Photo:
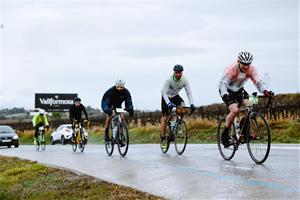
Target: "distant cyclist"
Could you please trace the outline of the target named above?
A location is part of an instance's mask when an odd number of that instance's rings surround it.
[[[122,103],[125,101],[125,110],[130,113],[128,114],[133,117],[134,112],[131,95],[128,89],[125,88],[125,82],[122,80],[117,80],[115,86],[112,87],[107,90],[103,96],[101,104],[102,109],[107,115],[107,117],[105,123],[105,129],[104,138],[107,143],[109,140],[108,131],[109,133],[109,126],[111,121],[114,116],[113,115],[113,109],[117,108],[121,108]]]
[[[183,73],[184,69],[182,65],[175,65],[173,69],[173,73],[166,81],[163,87],[161,92],[162,96],[161,104],[162,114],[161,131],[160,136],[161,140],[165,140],[165,134],[167,118],[170,110],[174,107],[177,106],[184,105],[184,101],[179,95],[180,90],[184,87],[190,104],[191,109],[194,110],[196,109],[194,105],[193,100],[191,89],[188,81],[183,75]]]
[[[36,114],[34,116],[32,120],[33,126],[35,130],[34,137],[34,144],[38,143],[37,142],[37,139],[38,135],[39,127],[43,126],[47,128],[47,130],[49,129],[49,125],[47,116],[46,115],[45,110],[41,109],[38,110],[40,111]]]
[[[81,103],[81,99],[78,97],[77,96],[74,100],[74,104],[70,107],[69,112],[69,117],[72,124],[73,134],[73,138],[74,136],[74,120],[79,121],[77,122],[82,123],[82,112],[84,113],[86,120],[90,120],[88,118],[88,114],[86,110],[84,105],[82,104]],[[84,130],[80,130],[82,134],[82,132]]]
[[[259,91],[266,96],[270,96],[272,93],[271,91],[267,90],[265,85],[258,75],[256,69],[251,64],[253,60],[253,56],[250,52],[243,51],[238,54],[238,60],[234,63],[226,68],[218,86],[220,95],[221,95],[222,99],[229,108],[230,112],[227,116],[224,130],[222,134],[222,142],[225,148],[230,146],[229,141],[229,135],[228,133],[234,119],[238,112],[238,104],[241,104],[245,106],[249,106],[249,96],[243,87],[248,80],[250,78]]]

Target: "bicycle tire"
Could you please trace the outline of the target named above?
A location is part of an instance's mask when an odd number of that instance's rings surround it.
[[[186,148],[187,142],[188,133],[186,124],[184,120],[180,120],[182,121],[178,123],[177,124],[175,132],[175,139],[174,143],[175,149],[178,155],[182,155]]]
[[[41,138],[40,145],[42,150],[44,151],[46,147],[45,137],[44,132],[41,136]]]
[[[224,160],[230,160],[234,157],[236,149],[233,145],[230,146],[226,148],[225,149],[222,143],[222,133],[225,126],[225,123],[226,117],[222,117],[220,121],[219,119],[218,125],[217,142],[218,147],[220,155],[221,155]],[[234,126],[231,127],[234,128]],[[232,130],[231,128],[230,130]]]
[[[107,142],[105,142],[105,148],[108,156],[111,156],[114,150],[114,141],[112,131],[112,123],[111,121],[108,135],[109,139],[109,141]]]
[[[77,133],[75,133],[75,139],[72,135],[72,148],[73,152],[76,152],[77,148]]]
[[[265,162],[268,157],[270,151],[271,141],[270,130],[267,122],[261,113],[252,113],[251,117],[249,130],[250,130],[247,134],[247,147],[249,154],[253,161],[257,163],[257,164],[261,164]]]
[[[37,151],[39,151],[39,150],[41,146],[40,147],[41,143],[41,139],[39,138],[41,138],[41,134],[39,130],[38,135],[37,139],[36,137],[36,142],[35,146]]]
[[[81,137],[80,138],[80,142],[78,146],[79,146],[79,149],[82,153],[84,151],[85,147],[84,139],[83,138],[81,133],[80,132]]]
[[[79,148],[80,151],[83,152],[85,148],[85,146],[84,141],[80,141]]]
[[[40,147],[39,139],[39,135],[36,139],[36,143],[35,146],[37,151],[39,151]]]
[[[128,151],[129,145],[129,135],[127,125],[124,123],[119,123],[118,125],[118,129],[116,139],[117,137],[118,148],[119,154],[123,157],[125,157]],[[121,147],[122,142],[125,146]]]

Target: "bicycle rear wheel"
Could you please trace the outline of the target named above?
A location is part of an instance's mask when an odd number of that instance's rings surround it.
[[[175,149],[178,155],[182,155],[185,150],[187,142],[187,129],[185,121],[181,120],[182,121],[178,123],[175,132],[175,142],[174,140],[175,145]]]
[[[79,147],[79,149],[82,153],[84,151],[85,147],[85,143],[83,138],[83,134],[80,133],[81,137],[80,135],[80,141],[78,145]]]
[[[75,138],[73,135],[72,137],[72,141],[71,139],[72,143],[72,149],[75,153],[77,149],[77,136],[76,135],[77,135],[75,132]]]
[[[254,113],[251,115],[250,122],[250,128],[247,134],[247,146],[249,154],[253,161],[257,163],[258,164],[262,164],[267,158],[269,154],[270,150],[270,143],[271,139],[269,127],[266,120],[265,119],[262,114],[258,113]]]
[[[40,137],[39,135],[36,139],[36,142],[35,146],[37,151],[39,151],[40,147],[40,142],[39,137]]]
[[[114,150],[114,142],[112,132],[113,131],[112,128],[112,122],[111,122],[108,135],[109,139],[109,141],[107,142],[105,142],[105,148],[108,155],[109,156],[111,156]]]
[[[219,121],[218,126],[217,142],[219,151],[219,152],[223,158],[223,159],[227,160],[231,160],[234,157],[236,149],[233,144],[228,147],[226,149],[222,143],[222,133],[225,127],[225,123],[226,117],[224,117]],[[232,128],[229,130],[229,134],[230,138],[232,138],[234,134],[234,128]]]
[[[119,153],[122,157],[126,156],[127,152],[128,152],[129,142],[129,136],[128,129],[125,123],[120,123],[118,126],[117,136],[118,148]]]

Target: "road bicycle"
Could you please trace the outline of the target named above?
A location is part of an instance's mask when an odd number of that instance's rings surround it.
[[[174,141],[174,143],[175,149],[178,155],[182,155],[185,150],[188,138],[188,132],[186,124],[183,118],[188,112],[190,109],[189,116],[193,113],[193,109],[191,109],[191,107],[180,106],[176,106],[174,112],[174,108],[171,112],[172,112],[168,117],[167,121],[168,133],[168,134],[163,141],[162,139],[160,145],[162,153],[166,153],[168,150],[171,142]]]
[[[45,134],[45,130],[44,126],[40,126],[38,129],[38,136],[36,140],[36,145],[35,143],[36,150],[39,150],[40,148],[44,151],[46,147]]]
[[[77,121],[79,120],[75,120],[73,121],[74,133],[72,135],[71,142],[73,151],[76,152],[78,145],[79,150],[82,152],[83,152],[87,143],[87,136],[84,135],[84,130],[83,132],[84,124],[86,128],[87,127],[89,126],[89,121],[87,120],[82,121],[84,122]]]
[[[109,127],[109,131],[108,136],[109,140],[105,143],[105,148],[108,155],[109,156],[111,156],[114,150],[114,144],[117,144],[119,153],[122,157],[126,156],[127,152],[128,152],[129,142],[129,135],[127,125],[124,119],[126,111],[124,109],[120,108],[116,108],[114,111],[114,115],[115,115],[112,119]]]
[[[249,154],[253,161],[260,165],[265,162],[268,157],[270,151],[271,141],[270,129],[268,124],[265,118],[261,113],[257,112],[253,109],[253,105],[258,104],[258,98],[266,98],[268,99],[266,107],[273,111],[274,107],[273,99],[274,93],[270,96],[257,96],[257,93],[253,93],[249,99],[250,106],[243,106],[239,105],[239,110],[229,131],[229,142],[230,146],[226,148],[224,146],[222,143],[222,133],[224,129],[225,125],[226,116],[222,117],[218,123],[218,127],[217,142],[219,151],[224,160],[231,160],[234,156],[240,145],[246,143]]]

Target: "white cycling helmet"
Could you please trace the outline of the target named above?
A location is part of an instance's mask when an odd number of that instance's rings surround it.
[[[251,64],[253,60],[253,55],[251,53],[244,51],[243,51],[239,53],[238,56],[238,61],[240,61],[242,63],[247,64]]]
[[[41,109],[39,109],[39,113],[40,115],[44,115],[45,114],[45,110]]]
[[[125,81],[124,81],[120,79],[119,78],[116,82],[116,86],[119,86],[124,87],[125,85]]]

